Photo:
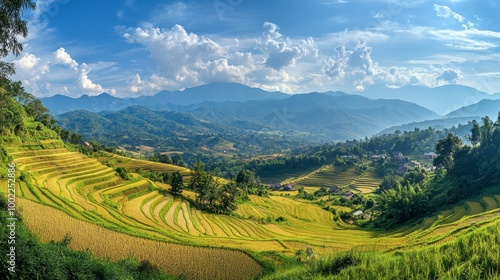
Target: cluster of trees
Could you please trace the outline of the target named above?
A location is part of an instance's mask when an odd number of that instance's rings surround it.
[[[241,201],[249,200],[249,195],[252,194],[262,196],[269,196],[266,186],[261,183],[259,178],[251,171],[243,169],[239,172],[234,180],[223,183],[208,172],[204,170],[204,164],[200,162],[196,162],[191,172],[191,177],[187,187],[196,193],[196,203],[202,208],[208,211],[218,213],[229,213],[237,209],[237,203]]]
[[[360,164],[359,160],[354,160],[351,158],[346,158],[341,156],[355,156],[362,159],[370,153],[375,154],[387,153],[390,154],[395,151],[399,151],[405,154],[429,152],[434,150],[435,143],[440,139],[445,138],[447,134],[462,128],[455,128],[442,130],[437,130],[432,128],[422,129],[417,128],[412,131],[397,131],[391,134],[385,134],[359,140],[350,140],[333,144],[325,144],[317,146],[303,148],[299,148],[293,151],[293,155],[287,156],[281,156],[271,160],[256,159],[244,164],[244,168],[254,171],[258,175],[263,177],[276,172],[306,167],[319,166],[326,164],[334,164],[338,166],[351,166],[355,164],[360,173],[366,170],[366,164]]]
[[[159,162],[167,164],[171,164],[183,167],[186,167],[187,165],[182,159],[181,155],[178,153],[176,153],[171,157],[167,154],[156,153],[148,157],[148,160],[151,161]]]
[[[488,117],[484,117],[481,124],[475,121],[471,123],[472,127],[467,138],[472,145],[464,145],[461,138],[451,133],[436,142],[435,147],[437,156],[434,160],[434,164],[437,168],[435,174],[428,173],[423,169],[417,168],[409,171],[402,177],[394,175],[386,176],[379,189],[380,194],[376,207],[380,214],[376,224],[380,226],[389,226],[407,221],[427,214],[438,209],[443,205],[455,203],[463,199],[480,193],[483,189],[500,185],[500,113],[495,123]]]
[[[204,170],[204,165],[200,162],[196,162],[191,172],[191,178],[188,187],[196,193],[196,201],[199,206],[207,211],[219,213],[229,213],[237,209],[236,201],[241,194],[241,189],[238,188],[235,182],[230,182],[222,184],[209,173]]]
[[[459,137],[450,134],[436,144],[436,151],[438,155],[435,159],[434,163],[444,175],[444,180],[448,180],[451,186],[446,190],[448,202],[455,202],[478,192],[487,187],[497,186],[500,182],[500,111],[498,117],[495,122],[488,117],[482,118],[482,124],[475,122],[472,123],[471,134],[467,136],[472,146],[464,145]]]

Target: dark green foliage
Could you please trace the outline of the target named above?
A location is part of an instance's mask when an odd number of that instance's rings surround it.
[[[184,186],[183,176],[181,175],[180,171],[176,170],[178,171],[173,172],[170,178],[171,192],[174,194],[178,194],[182,193]]]
[[[436,154],[438,155],[434,160],[434,166],[441,167],[449,171],[453,167],[454,153],[460,149],[462,145],[462,142],[460,138],[450,133],[446,138],[439,140],[436,144]]]
[[[234,182],[230,182],[221,186],[210,173],[205,172],[203,163],[199,162],[196,162],[192,171],[191,172],[191,178],[189,184],[189,188],[197,193],[196,201],[201,208],[211,212],[220,213],[229,213],[237,209],[236,201],[242,197],[242,192],[238,185]]]
[[[339,254],[334,257],[330,260],[326,261],[321,261],[315,262],[313,266],[312,265],[312,270],[317,273],[324,275],[334,275],[338,274],[342,270],[348,267],[357,265],[361,261],[358,255],[352,251],[347,251],[349,252]]]
[[[124,179],[127,180],[128,180],[130,179],[130,175],[128,170],[125,168],[123,167],[119,167],[115,169],[118,175],[119,176]]]
[[[260,196],[269,196],[268,189],[261,182],[259,177],[255,176],[255,173],[251,171],[246,169],[241,169],[238,173],[235,179],[237,185],[243,192],[243,197],[248,197],[248,195],[253,194]]]

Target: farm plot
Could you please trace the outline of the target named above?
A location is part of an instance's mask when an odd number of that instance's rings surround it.
[[[24,209],[25,221],[29,229],[39,235],[44,242],[48,242],[52,240],[62,240],[67,233],[73,238],[69,246],[74,249],[82,251],[88,250],[98,257],[116,260],[124,259],[133,256],[139,260],[147,260],[169,273],[176,275],[184,274],[188,279],[252,279],[261,274],[263,270],[258,263],[248,255],[240,251],[190,246],[140,238],[113,231],[90,223],[75,219],[55,209],[26,200],[20,199],[18,204]]]
[[[353,190],[355,190],[365,194],[367,193],[371,193],[373,192],[378,188],[382,181],[382,179],[378,178],[377,178],[375,174],[370,172],[365,172],[363,175],[356,178],[351,183]]]
[[[343,170],[330,165],[323,167],[304,176],[292,181],[294,183],[298,186],[328,187],[335,184],[336,185],[341,186],[349,184],[352,180],[359,176],[353,168]]]

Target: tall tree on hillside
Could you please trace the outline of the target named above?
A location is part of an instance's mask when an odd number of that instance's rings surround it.
[[[478,143],[482,142],[481,141],[481,128],[476,120],[473,120],[472,124],[473,126],[470,131],[471,131],[471,134],[466,136],[466,137],[471,143],[474,148]]]
[[[34,10],[36,6],[35,2],[28,0],[0,0],[0,57],[5,57],[11,54],[19,56],[23,49],[23,45],[19,41],[19,36],[25,38],[28,34],[27,21],[22,19],[25,10]],[[15,73],[15,69],[13,64],[0,61],[0,79],[8,79],[6,77]]]
[[[481,133],[483,142],[481,143],[488,144],[491,142],[491,138],[493,133],[494,125],[492,120],[487,116],[486,116],[482,118],[483,125],[481,127]]]
[[[460,138],[450,133],[447,137],[438,141],[435,146],[438,156],[434,159],[433,164],[438,167],[442,167],[449,171],[453,166],[453,157],[456,151],[460,149],[462,142]]]
[[[174,194],[178,194],[182,193],[184,186],[183,176],[181,175],[180,171],[176,170],[178,171],[173,172],[170,178],[171,192]]]

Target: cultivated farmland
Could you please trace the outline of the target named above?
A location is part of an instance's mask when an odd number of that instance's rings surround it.
[[[167,172],[178,170],[188,179],[189,173],[188,169],[160,163],[153,163],[110,155],[105,159],[95,159],[64,149],[62,144],[51,143],[49,148],[44,149],[43,145],[34,143],[30,145],[7,147],[18,168],[18,176],[22,178],[17,187],[27,222],[31,229],[45,240],[60,239],[67,233],[74,237],[74,248],[83,249],[83,244],[98,256],[124,259],[134,251],[137,258],[147,259],[172,273],[189,275],[190,279],[202,278],[208,275],[220,278],[219,272],[207,272],[204,262],[191,255],[204,255],[203,259],[221,259],[240,267],[246,267],[248,271],[239,275],[244,279],[252,278],[262,271],[254,259],[242,252],[234,249],[258,252],[272,251],[290,255],[309,244],[317,253],[348,250],[352,248],[370,248],[380,250],[390,250],[445,241],[451,236],[464,232],[470,227],[489,223],[500,216],[500,195],[496,192],[463,203],[393,232],[365,230],[333,219],[333,214],[314,204],[281,196],[262,197],[251,196],[249,202],[240,205],[233,215],[218,215],[201,212],[193,207],[185,197],[160,194],[159,190],[167,188],[137,175],[127,181],[118,176],[113,168],[103,165],[100,161],[112,162],[111,166]],[[369,193],[381,182],[371,173],[357,174],[353,169],[337,170],[332,166],[326,166],[296,180],[295,184],[312,187],[327,186],[332,182],[342,186],[350,184],[354,191]],[[171,251],[190,261],[177,262],[169,256],[161,256],[161,250]],[[150,256],[137,247],[154,248]],[[230,268],[220,267],[221,274],[230,275]],[[99,242],[94,240],[96,235],[107,237]],[[215,267],[223,265],[214,262]]]

